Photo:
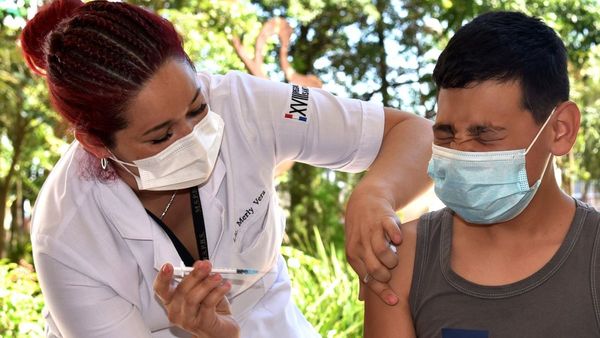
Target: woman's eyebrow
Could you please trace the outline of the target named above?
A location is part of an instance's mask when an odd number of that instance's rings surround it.
[[[191,99],[190,105],[192,105],[195,100],[196,100],[200,93],[201,92],[201,88],[198,86],[192,100]]]
[[[151,128],[142,134],[142,137],[147,135],[153,132],[164,128],[168,126],[172,123],[172,120],[168,120],[164,122]]]
[[[141,135],[143,136],[147,136],[146,135],[166,127],[172,123],[172,120],[168,120],[155,126],[149,129],[145,132]],[[194,104],[193,103],[198,97],[201,91],[201,87],[197,87],[197,88],[194,95],[192,101],[191,99],[190,105]]]

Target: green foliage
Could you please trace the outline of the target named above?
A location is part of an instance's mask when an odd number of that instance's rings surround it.
[[[318,230],[313,228],[315,240],[306,246],[313,246],[314,256],[289,246],[282,247],[282,252],[287,261],[290,277],[292,281],[292,292],[294,301],[306,318],[319,332],[324,337],[357,337],[362,336],[363,326],[363,305],[358,300],[358,289],[359,283],[354,272],[346,261],[342,250],[333,243],[325,245]]]
[[[343,219],[344,206],[353,186],[361,175],[336,172],[298,163],[280,179],[278,189],[281,196],[282,205],[288,214],[287,223],[288,244],[311,254],[315,253],[315,246],[311,244],[314,239],[310,229],[317,228],[325,243],[334,243],[339,248],[343,247],[344,240]]]
[[[17,42],[19,34],[25,22],[26,8],[13,1],[0,2],[0,159],[0,257],[5,257],[7,250],[15,260],[28,255],[26,247],[23,243],[23,238],[11,238],[8,244],[15,243],[14,247],[5,248],[4,225],[7,208],[16,204],[20,207],[10,209],[13,220],[11,234],[16,234],[18,229],[24,229],[23,224],[18,224],[14,220],[23,218],[16,214],[22,207],[25,200],[34,201],[42,184],[53,165],[58,159],[66,143],[64,128],[57,116],[50,107],[46,86],[42,78],[31,73],[27,67]],[[25,239],[29,234],[23,234]]]
[[[8,263],[5,261],[0,261],[0,336],[8,338],[13,337],[25,338],[26,337],[43,337],[45,323],[41,313],[44,304],[43,300],[36,276],[31,267],[21,266],[15,263]]]
[[[209,71],[215,73],[224,73],[230,70],[244,70],[244,65],[237,56],[230,41],[234,35],[244,36],[248,39],[256,38],[261,25],[254,10],[248,1],[217,1],[197,0],[170,2],[150,1],[132,1],[132,3],[150,5],[160,14],[172,22],[183,37],[186,51],[200,71]]]
[[[363,325],[363,306],[358,300],[358,282],[354,273],[344,258],[343,251],[332,243],[325,245],[317,228],[313,228],[315,240],[304,244],[314,252],[314,256],[292,247],[286,246],[282,248],[282,252],[287,261],[289,271],[293,286],[293,298],[300,310],[324,337],[356,337],[362,335]],[[36,276],[30,267],[22,266],[4,261],[0,265],[0,337],[42,337],[44,330],[44,321],[41,314],[44,304]]]

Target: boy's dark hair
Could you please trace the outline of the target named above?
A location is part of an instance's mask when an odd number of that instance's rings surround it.
[[[543,123],[556,105],[569,99],[569,81],[567,71],[567,58],[566,49],[562,41],[555,31],[538,19],[516,12],[491,12],[479,16],[458,30],[439,57],[433,73],[433,77],[438,90],[445,88],[464,88],[488,80],[503,82],[516,80],[521,84],[523,107],[531,112],[537,124]]]

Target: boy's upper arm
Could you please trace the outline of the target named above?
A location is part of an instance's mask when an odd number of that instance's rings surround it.
[[[402,225],[403,241],[397,248],[397,253],[399,257],[399,262],[392,272],[391,286],[398,296],[399,300],[397,304],[393,306],[386,305],[378,296],[367,288],[365,294],[365,338],[374,337],[416,337],[409,302],[409,295],[411,287],[412,278],[416,245],[416,230],[418,219]]]

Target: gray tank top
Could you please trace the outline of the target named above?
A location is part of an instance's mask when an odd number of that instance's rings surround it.
[[[467,281],[455,273],[450,266],[450,254],[452,238],[452,211],[447,208],[422,216],[418,224],[415,262],[409,299],[413,320],[418,337],[467,338],[577,338],[600,337],[600,225],[600,212],[580,202],[576,202],[577,206],[573,221],[561,246],[548,263],[532,275],[517,282],[501,286],[484,286]]]

